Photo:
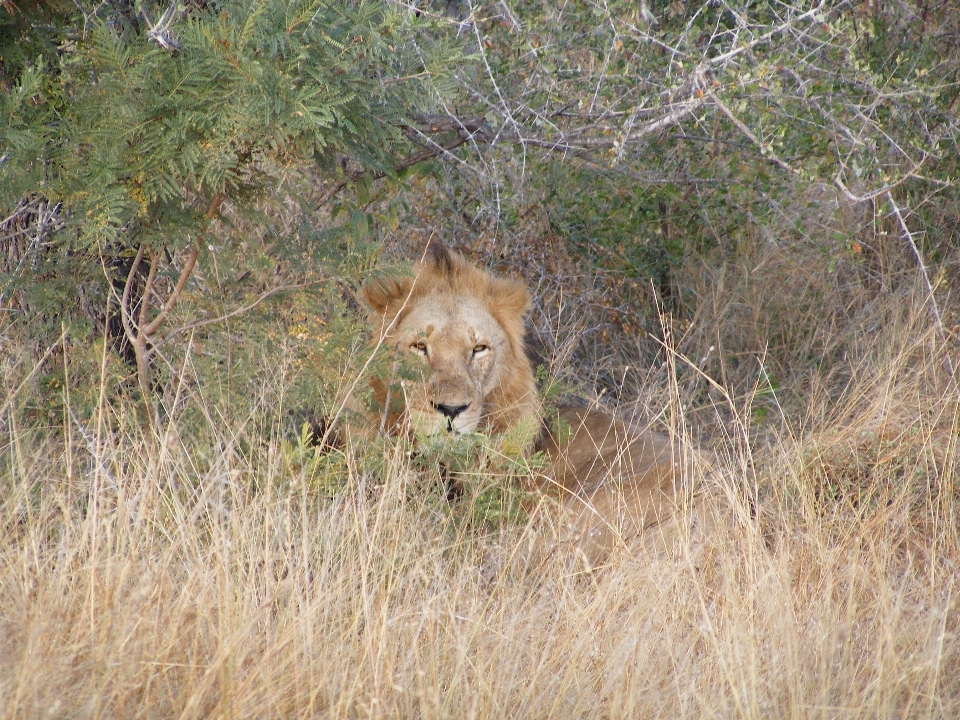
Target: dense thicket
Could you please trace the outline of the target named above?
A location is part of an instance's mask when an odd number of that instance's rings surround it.
[[[325,338],[337,358],[356,340],[342,319],[357,316],[350,287],[383,246],[393,258],[410,253],[433,232],[529,277],[544,299],[533,320],[550,355],[576,359],[602,386],[615,387],[624,351],[653,362],[665,332],[657,307],[680,323],[687,353],[703,352],[711,343],[694,324],[699,293],[691,262],[715,269],[764,248],[809,266],[808,258],[822,258],[836,281],[847,268],[885,288],[884,271],[897,256],[900,267],[923,272],[942,342],[952,333],[951,319],[938,316],[936,302],[957,274],[948,260],[957,247],[958,14],[949,2],[572,2],[493,2],[343,3],[303,2],[6,4],[0,11],[2,286],[5,322],[22,323],[39,346],[47,346],[67,328],[74,340],[102,337],[138,368],[141,388],[176,364],[188,334],[208,342],[226,327],[211,321],[244,309],[247,331],[258,337]],[[771,320],[756,340],[772,348],[767,368],[782,376],[802,345],[805,361],[824,362],[830,350],[784,321]],[[575,347],[556,347],[558,296],[590,298]],[[284,329],[274,328],[278,303],[283,301]],[[823,296],[786,302],[813,308]]]

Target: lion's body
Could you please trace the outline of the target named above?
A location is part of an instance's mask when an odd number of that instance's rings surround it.
[[[560,498],[561,532],[594,559],[620,539],[630,539],[675,513],[684,481],[680,448],[663,434],[642,430],[610,414],[587,409],[559,408],[556,417],[541,419],[533,369],[524,345],[524,323],[532,300],[523,284],[496,276],[468,262],[442,245],[431,244],[414,278],[369,281],[362,292],[371,309],[374,328],[388,345],[422,358],[430,373],[423,381],[404,387],[405,409],[385,419],[392,428],[404,425],[419,434],[481,431],[500,434],[522,425],[544,428],[536,445],[549,456],[550,466],[537,483],[539,489]],[[387,390],[375,384],[377,399],[383,404]]]
[[[664,434],[642,429],[606,412],[582,408],[560,407],[545,427],[561,429],[544,432],[538,446],[550,459],[549,470],[539,481],[540,489],[558,493],[561,500],[560,530],[563,537],[576,543],[593,564],[616,544],[636,537],[649,528],[660,526],[661,534],[666,527],[660,524],[666,519],[675,517],[677,509],[686,499],[685,469],[692,465],[693,455]]]

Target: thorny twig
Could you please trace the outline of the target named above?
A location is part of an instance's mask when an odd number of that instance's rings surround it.
[[[140,10],[149,28],[147,32],[148,37],[155,42],[161,47],[167,50],[179,50],[181,46],[178,40],[170,33],[170,29],[178,14],[178,3],[174,1],[160,17],[155,24],[151,21],[145,9]]]
[[[83,18],[83,28],[81,37],[86,38],[91,20],[97,18],[101,10],[110,4],[110,0],[104,0],[96,7],[92,11],[88,12],[78,0],[73,0],[73,3],[81,14]]]
[[[771,149],[769,145],[764,145],[760,139],[754,134],[746,124],[742,122],[712,90],[707,90],[707,94],[715,106],[736,126],[738,130],[757,146],[761,153],[761,155],[792,175],[799,175],[798,171],[782,159]]]
[[[406,134],[421,141],[426,147],[396,162],[393,166],[393,172],[400,172],[422,162],[448,153],[471,140],[489,142],[492,137],[492,132],[483,119],[474,118],[459,118],[452,115],[422,115],[415,119],[414,123],[401,126]],[[367,171],[360,169],[346,172],[347,179],[339,181],[325,190],[316,204],[320,208],[347,186],[348,182],[357,182],[367,175]],[[429,137],[430,133],[448,132],[452,131],[457,134],[451,139],[441,143],[436,142]],[[370,178],[376,180],[387,176],[385,171],[370,173]]]
[[[282,292],[301,289],[317,283],[315,282],[303,282],[305,283],[290,284],[273,287],[263,293],[252,302],[216,318],[192,321],[165,334],[163,339],[167,340],[176,335],[203,327],[224,322],[232,318],[251,311],[273,295]]]
[[[901,210],[893,197],[892,193],[888,191],[885,196],[901,228],[903,236],[909,245],[917,261],[920,272],[927,289],[931,312],[938,335],[945,348],[947,370],[956,389],[958,384],[953,363],[935,295],[935,288],[931,282],[921,253],[908,226]]]

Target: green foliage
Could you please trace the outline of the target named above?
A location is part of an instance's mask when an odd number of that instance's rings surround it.
[[[58,46],[71,31],[71,17],[74,9],[69,1],[48,0],[44,2],[31,3],[29,13],[21,12],[17,6],[11,3],[3,5],[0,9],[0,86],[5,88],[39,57],[56,55]]]
[[[553,227],[581,255],[600,265],[609,267],[626,277],[637,279],[654,278],[660,285],[669,279],[671,271],[691,248],[684,234],[665,231],[667,209],[663,201],[678,194],[678,188],[661,186],[652,189],[637,182],[626,181],[619,175],[552,162],[546,169],[547,177],[553,181],[546,188],[545,195]]]
[[[199,229],[206,204],[183,208],[184,191],[208,200],[223,192],[231,196],[260,189],[283,165],[314,159],[324,171],[334,172],[343,154],[372,169],[389,170],[391,152],[404,143],[397,124],[430,100],[425,84],[401,78],[423,75],[442,81],[442,65],[425,66],[415,51],[416,35],[426,28],[412,17],[372,3],[314,2],[226,3],[221,10],[191,11],[175,28],[179,50],[171,53],[155,45],[143,29],[121,31],[100,21],[69,50],[24,67],[14,87],[2,99],[6,159],[1,169],[6,205],[16,201],[26,190],[41,187],[49,199],[67,203],[83,240],[90,244],[114,239],[118,231],[134,220],[144,240],[168,234],[172,222],[184,229]]]
[[[525,519],[523,482],[532,475],[545,469],[547,461],[541,452],[528,457],[519,450],[529,445],[518,443],[516,438],[487,436],[481,433],[441,434],[418,438],[415,466],[428,473],[441,467],[441,476],[458,489],[459,497],[451,516],[456,524],[489,531],[498,529],[505,523],[515,523]]]
[[[43,248],[25,267],[14,262],[0,268],[0,289],[21,291],[33,312],[73,307],[77,285],[108,276],[121,283],[134,248],[145,245],[168,252],[200,243],[223,199],[243,214],[259,200],[312,202],[301,195],[308,170],[314,179],[339,182],[347,166],[354,175],[367,171],[391,175],[394,161],[411,147],[400,126],[415,114],[430,109],[449,78],[453,46],[439,41],[433,21],[380,2],[249,2],[181,7],[166,30],[151,22],[152,6],[50,6],[54,22],[8,10],[0,10],[19,47],[35,49],[32,58],[4,49],[3,66],[8,78],[0,100],[0,215],[11,218],[24,198],[40,196],[58,209],[55,224],[29,226],[25,239],[35,237]],[[221,237],[229,241],[215,250],[220,265],[233,266],[240,237]],[[354,230],[370,234],[370,219],[360,211],[348,219]],[[15,254],[26,255],[22,238]]]

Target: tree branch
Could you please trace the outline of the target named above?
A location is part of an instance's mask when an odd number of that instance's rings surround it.
[[[224,315],[214,318],[209,319],[192,321],[166,334],[164,338],[165,340],[184,332],[223,322],[229,319],[247,312],[253,309],[273,295],[279,292],[304,288],[316,283],[312,282],[307,282],[295,284],[276,286],[266,291],[250,304],[234,310]]]
[[[718,96],[711,90],[707,90],[707,95],[715,106],[736,126],[738,130],[757,146],[762,156],[782,169],[793,175],[799,175],[798,171],[782,159],[769,147],[764,145],[760,139],[754,134],[746,124],[742,122]]]
[[[945,349],[947,370],[956,389],[958,385],[954,365],[948,349],[948,344],[935,294],[935,288],[931,282],[921,253],[918,247],[901,211],[893,197],[892,193],[888,191],[886,197],[901,228],[903,236],[909,245],[917,261],[920,272],[927,289],[931,312],[937,332]]]
[[[175,286],[153,321],[147,321],[150,301],[159,264],[159,255],[148,246],[141,244],[127,277],[121,301],[121,321],[127,338],[134,350],[137,365],[138,381],[144,398],[149,397],[150,385],[150,373],[149,362],[152,352],[149,346],[151,336],[155,333],[166,319],[179,298],[196,264],[199,253],[199,245],[194,245],[189,249],[186,261]],[[141,305],[136,322],[132,320],[131,293],[134,279],[141,264],[145,251],[150,255],[150,268],[141,299]],[[224,193],[218,193],[212,200],[205,215],[207,222],[212,219],[227,197]]]
[[[125,283],[120,305],[121,317],[121,321],[128,340],[132,343],[137,335],[130,317],[129,308],[131,290],[134,278],[141,262],[144,252],[144,246],[141,245],[130,269]]]
[[[398,161],[393,165],[393,172],[400,172],[422,162],[447,153],[473,139],[489,143],[493,135],[491,129],[482,119],[472,118],[460,118],[444,115],[423,115],[417,117],[415,124],[399,126],[408,134],[415,136],[454,131],[457,136],[443,143],[438,143],[428,140],[429,146]],[[323,194],[317,204],[319,208],[342,190],[350,182],[357,182],[368,174],[366,170],[359,169],[347,172],[347,179],[336,183]],[[369,175],[373,180],[381,179],[388,174],[384,171],[377,171]]]
[[[142,329],[143,333],[148,336],[153,334],[164,321],[173,307],[182,291],[196,263],[198,255],[198,250],[197,246],[191,247],[184,267],[181,273],[177,283],[160,312],[157,316],[147,327]]]

